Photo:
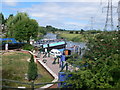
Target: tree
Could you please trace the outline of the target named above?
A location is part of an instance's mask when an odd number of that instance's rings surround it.
[[[49,25],[47,26],[46,27],[47,31],[50,31],[54,33],[54,32],[58,30],[58,29],[53,27]]]
[[[43,27],[39,26],[38,31],[40,33],[43,35],[45,35],[47,30],[45,27]]]
[[[68,32],[71,34],[73,34],[73,31]]]
[[[25,13],[17,13],[14,17],[13,14],[10,14],[8,18],[6,23],[8,31],[7,33],[8,35],[6,36],[10,37],[14,37],[14,34],[15,30],[13,30],[17,27],[15,27],[18,22],[25,19],[29,19],[28,15]]]
[[[31,80],[34,81],[37,77],[38,76],[37,69],[37,65],[34,61],[34,58],[32,54],[31,59],[28,66],[28,80],[31,81]]]
[[[84,31],[82,28],[80,32],[82,35]]]
[[[1,12],[0,15],[0,29],[3,29],[1,31],[4,33],[6,30],[5,25],[6,19],[5,19],[3,14]]]
[[[36,39],[38,34],[38,24],[35,20],[31,19],[26,19],[19,21],[15,26],[14,31],[15,29],[14,36],[16,39],[17,40],[21,41],[19,42],[23,41],[27,41],[29,43],[30,38]]]
[[[4,16],[1,12],[0,14],[0,24],[5,24],[5,21]]]
[[[38,34],[38,22],[37,24],[36,20],[32,19],[30,19],[26,13],[17,13],[17,15],[13,16],[9,16],[8,21],[7,19],[8,32],[8,36],[11,37],[12,37],[21,42],[22,41],[27,41],[29,44],[30,38],[36,39]]]
[[[14,27],[13,18],[14,18],[13,14],[10,14],[6,22],[7,28],[7,36],[9,37],[13,37],[13,31],[14,33],[13,29],[14,31]]]

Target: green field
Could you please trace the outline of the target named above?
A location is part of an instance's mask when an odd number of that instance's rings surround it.
[[[2,78],[5,79],[16,80],[18,81],[30,83],[29,81],[25,79],[25,74],[27,73],[28,67],[28,61],[26,61],[30,59],[30,54],[18,52],[19,51],[15,52],[17,51],[13,52],[8,52],[3,54],[2,57]],[[37,78],[39,79],[35,80],[35,83],[47,82],[51,82],[53,79],[53,77],[39,64],[37,64],[39,77]],[[31,87],[28,85],[21,85],[16,83],[4,82],[3,81],[3,85],[16,87],[20,86]],[[41,87],[39,86],[38,86],[36,87]]]
[[[61,33],[57,36],[60,38],[63,38],[69,41],[80,42],[87,42],[88,40],[88,38],[94,38],[95,35],[91,34],[73,34],[65,33]]]

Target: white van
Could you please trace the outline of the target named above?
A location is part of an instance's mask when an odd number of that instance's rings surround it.
[[[57,49],[52,49],[50,52],[50,54],[54,56],[55,57],[62,55],[60,51]]]

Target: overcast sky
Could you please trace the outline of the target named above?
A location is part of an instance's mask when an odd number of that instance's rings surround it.
[[[10,14],[14,14],[14,15],[18,12],[27,12],[30,18],[32,18],[36,19],[40,26],[43,26],[50,25],[57,28],[64,29],[74,30],[87,29],[91,29],[93,27],[95,29],[103,29],[105,24],[106,14],[107,8],[102,8],[107,6],[107,1],[109,0],[4,0],[4,2],[2,2],[2,13],[5,15],[6,19],[9,15]],[[118,8],[113,8],[113,16],[114,26],[116,30],[117,22],[117,9]],[[113,0],[113,5],[116,7],[118,6],[117,3],[120,0]],[[92,23],[92,27],[91,26],[91,21]]]

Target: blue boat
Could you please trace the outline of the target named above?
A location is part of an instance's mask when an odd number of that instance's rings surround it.
[[[18,42],[14,39],[16,38],[0,38],[0,42],[2,42],[0,44],[1,50],[5,50],[5,45],[7,42],[9,47],[7,48],[10,50],[14,49],[18,49],[22,47],[22,46],[26,44],[22,42]]]
[[[66,47],[66,42],[64,40],[60,39],[52,39],[54,40],[50,39],[46,39],[48,40],[44,39],[40,41],[37,41],[37,46],[40,47],[50,49],[48,50],[55,49],[61,49]]]
[[[66,46],[66,42],[62,41],[61,42],[57,42],[53,43],[45,44],[42,45],[42,48],[48,48],[49,50],[54,49],[59,49],[67,47]]]

